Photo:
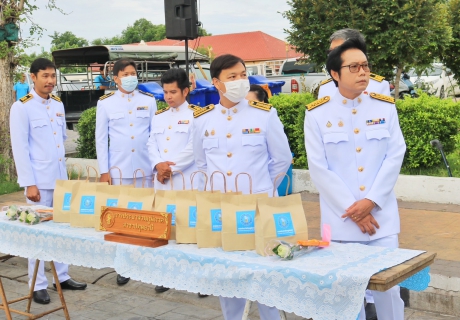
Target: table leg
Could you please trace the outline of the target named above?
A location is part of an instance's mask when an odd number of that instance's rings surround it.
[[[2,284],[1,277],[0,278],[0,293],[2,301],[2,303],[0,306],[1,307],[2,305],[6,315],[6,318],[8,320],[12,320],[11,314],[9,308],[9,306],[4,289]]]
[[[50,265],[52,270],[53,276],[55,280],[56,288],[60,298],[66,320],[70,320],[70,318],[62,290],[58,277],[55,267],[54,262],[52,261],[50,261]]]
[[[34,287],[35,287],[36,279],[38,272],[40,261],[38,258],[35,263],[34,271],[30,288],[29,287],[29,291],[28,302],[26,312],[29,313],[33,297]]]
[[[246,302],[242,318],[242,320],[247,320],[249,315],[250,310],[252,305],[252,301],[248,299],[247,298]]]

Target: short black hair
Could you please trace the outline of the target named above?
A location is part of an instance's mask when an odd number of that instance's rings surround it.
[[[216,78],[218,79],[222,71],[223,70],[228,69],[233,67],[239,63],[242,63],[246,69],[245,65],[244,60],[234,55],[230,54],[226,54],[217,57],[213,60],[210,66],[210,70],[211,78]]]
[[[30,73],[35,75],[36,77],[40,70],[45,70],[49,68],[54,68],[52,69],[56,70],[56,67],[54,63],[48,59],[44,58],[37,58],[37,59],[33,61],[30,67]]]
[[[113,75],[117,77],[119,72],[124,70],[127,66],[133,66],[137,71],[137,67],[135,61],[131,59],[120,59],[116,61],[113,67]]]
[[[162,85],[166,84],[170,84],[175,82],[177,83],[177,87],[181,89],[182,92],[185,88],[189,88],[190,84],[186,73],[185,70],[178,68],[173,68],[168,70],[162,75],[161,79],[161,83]]]
[[[254,92],[256,95],[258,101],[266,103],[269,103],[268,98],[268,94],[264,88],[259,85],[255,84],[251,84],[250,87],[250,92]]]
[[[104,66],[100,66],[99,70],[102,71],[104,70]]]
[[[352,49],[357,49],[361,51],[365,54],[367,60],[368,58],[367,53],[367,49],[366,45],[364,41],[358,38],[355,38],[347,40],[341,45],[333,49],[329,54],[326,63],[326,68],[329,74],[332,75],[331,71],[337,71],[340,77],[341,73],[341,67],[343,62],[342,55],[345,51]],[[335,84],[337,88],[338,82],[333,78]]]

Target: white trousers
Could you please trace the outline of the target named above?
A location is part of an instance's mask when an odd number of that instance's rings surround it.
[[[38,205],[42,205],[50,207],[54,206],[53,205],[53,198],[54,190],[48,190],[40,189],[40,202],[33,202],[26,198],[28,204]],[[34,287],[34,291],[42,290],[43,289],[47,289],[48,285],[48,281],[45,275],[44,265],[44,261],[40,261],[39,268],[37,274],[36,282]],[[71,278],[68,274],[68,265],[62,263],[54,262],[54,263],[60,284],[61,283]],[[35,266],[36,259],[28,259],[28,266],[29,288],[32,283],[32,279]],[[53,279],[53,283],[55,283],[55,279]]]
[[[378,319],[381,320],[404,320],[404,303],[400,296],[400,290],[399,286],[395,286],[384,292],[370,290],[373,296]],[[342,243],[358,243],[371,246],[375,246],[393,248],[398,248],[399,244],[397,234],[393,235],[371,241],[336,241]],[[362,320],[366,319],[364,303],[357,319]]]
[[[147,188],[152,188],[153,184],[152,180],[153,178],[153,176],[148,176],[146,177],[145,178],[144,187]],[[122,178],[122,180],[121,184],[124,185],[133,185],[134,179],[132,178]],[[141,188],[142,186],[142,182],[143,180],[141,176],[140,178],[136,178],[136,188]],[[120,183],[120,179],[118,178],[112,178],[112,185],[119,185]]]
[[[219,297],[221,307],[225,320],[241,320],[243,316],[246,300],[247,299],[241,298],[231,298]],[[278,309],[274,307],[269,307],[265,305],[258,303],[258,307],[261,320],[279,320],[280,318]]]

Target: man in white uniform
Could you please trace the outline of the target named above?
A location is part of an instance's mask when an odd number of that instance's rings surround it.
[[[226,177],[226,191],[235,191],[235,176],[243,172],[247,173],[252,177],[253,187],[252,193],[267,193],[271,196],[277,185],[273,185],[276,176],[287,171],[292,160],[290,148],[280,120],[275,109],[268,104],[253,101],[249,101],[245,99],[250,87],[246,72],[244,61],[238,57],[228,54],[217,57],[212,63],[210,69],[213,84],[219,91],[220,103],[196,110],[194,114],[195,120],[193,126],[193,149],[195,157],[195,162],[199,170],[203,170],[210,176],[215,171],[223,172]],[[244,311],[245,299],[219,297],[225,320],[240,320]],[[259,312],[262,320],[268,320],[279,319],[278,309],[259,304]],[[221,175],[214,175],[214,190],[224,191],[224,182]],[[240,189],[245,195],[249,193],[249,184],[243,184]],[[278,179],[277,184],[281,183],[282,179]]]
[[[13,154],[17,172],[19,186],[24,187],[28,204],[53,207],[53,196],[56,180],[67,180],[64,143],[67,137],[66,132],[66,124],[63,104],[59,98],[51,94],[56,83],[56,67],[49,59],[38,58],[31,64],[30,71],[34,86],[30,93],[17,101],[12,106],[10,116],[10,131]],[[40,262],[33,294],[34,301],[41,304],[47,304],[51,301],[47,291],[48,283],[44,271],[44,261]],[[68,264],[55,262],[56,270],[62,289],[83,290],[88,285],[72,280],[68,274]],[[35,266],[35,259],[29,259],[28,267],[29,283],[30,287]]]
[[[145,187],[152,187],[152,181],[151,166],[148,154],[147,143],[151,129],[151,121],[157,109],[156,102],[153,95],[135,90],[138,84],[136,66],[134,61],[129,59],[120,59],[113,66],[113,80],[118,85],[118,90],[105,95],[100,98],[97,105],[96,124],[96,144],[97,158],[101,175],[100,182],[108,182],[112,177],[112,184],[119,184],[119,170],[113,170],[109,173],[109,168],[116,166],[122,171],[122,184],[133,184],[133,176],[136,169],[142,169],[145,175]],[[142,173],[137,170],[136,175],[136,186],[140,187],[142,183]],[[117,283],[121,285],[126,284],[130,279],[117,275]]]
[[[398,248],[398,234],[400,230],[400,222],[397,203],[393,189],[399,174],[406,148],[399,124],[393,97],[367,92],[370,71],[367,59],[364,42],[357,39],[350,39],[332,51],[328,56],[327,68],[339,88],[332,97],[326,96],[308,105],[305,120],[305,141],[311,177],[320,193],[321,223],[331,225],[333,242],[356,242],[372,246]],[[404,320],[404,304],[400,297],[399,287],[396,286],[385,292],[372,291],[379,320]],[[360,319],[365,319],[364,306],[360,314]]]
[[[348,39],[358,39],[364,42],[365,41],[364,37],[358,30],[352,29],[342,29],[337,31],[332,34],[329,40],[330,42],[330,47],[329,52],[338,46],[342,44]],[[390,95],[390,87],[388,81],[384,80],[385,78],[376,74],[370,73],[370,80],[368,86],[365,91],[369,92],[380,93],[386,95]],[[334,96],[337,90],[337,89],[331,77],[329,79],[322,81],[320,84],[318,95],[318,99],[327,96]]]

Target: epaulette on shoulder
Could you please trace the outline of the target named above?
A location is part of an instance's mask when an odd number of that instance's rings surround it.
[[[99,100],[103,100],[109,97],[110,97],[115,94],[115,92],[111,92],[109,93],[104,95],[99,98]]]
[[[257,101],[249,100],[249,105],[255,108],[257,108],[266,111],[270,111],[272,107],[272,105],[267,103]]]
[[[168,107],[158,110],[155,112],[155,115],[158,115],[169,110],[170,109],[169,105]]]
[[[57,96],[51,94],[51,98],[58,102],[62,102],[60,98]]]
[[[150,93],[139,90],[138,89],[139,93],[152,97],[154,97],[154,95]]]
[[[374,98],[375,99],[390,103],[394,104],[395,103],[395,99],[392,97],[386,95],[375,93],[370,93],[370,97]]]
[[[307,105],[306,106],[307,110],[310,111],[326,103],[330,100],[330,98],[329,96],[325,96]]]
[[[321,80],[320,86],[321,86],[330,82],[334,80],[331,78],[330,78],[322,81]]]
[[[26,102],[31,100],[33,97],[33,95],[29,93],[30,94],[28,94],[25,96],[19,99],[19,101],[23,102],[21,103],[26,103]]]
[[[201,107],[196,105],[190,104],[189,103],[188,108],[194,111],[201,108]]]
[[[200,108],[194,110],[194,118],[196,118],[214,109],[215,108],[214,104],[210,104],[210,105]]]
[[[376,81],[381,82],[386,79],[385,78],[385,77],[372,73],[370,73],[370,79],[372,79]]]

